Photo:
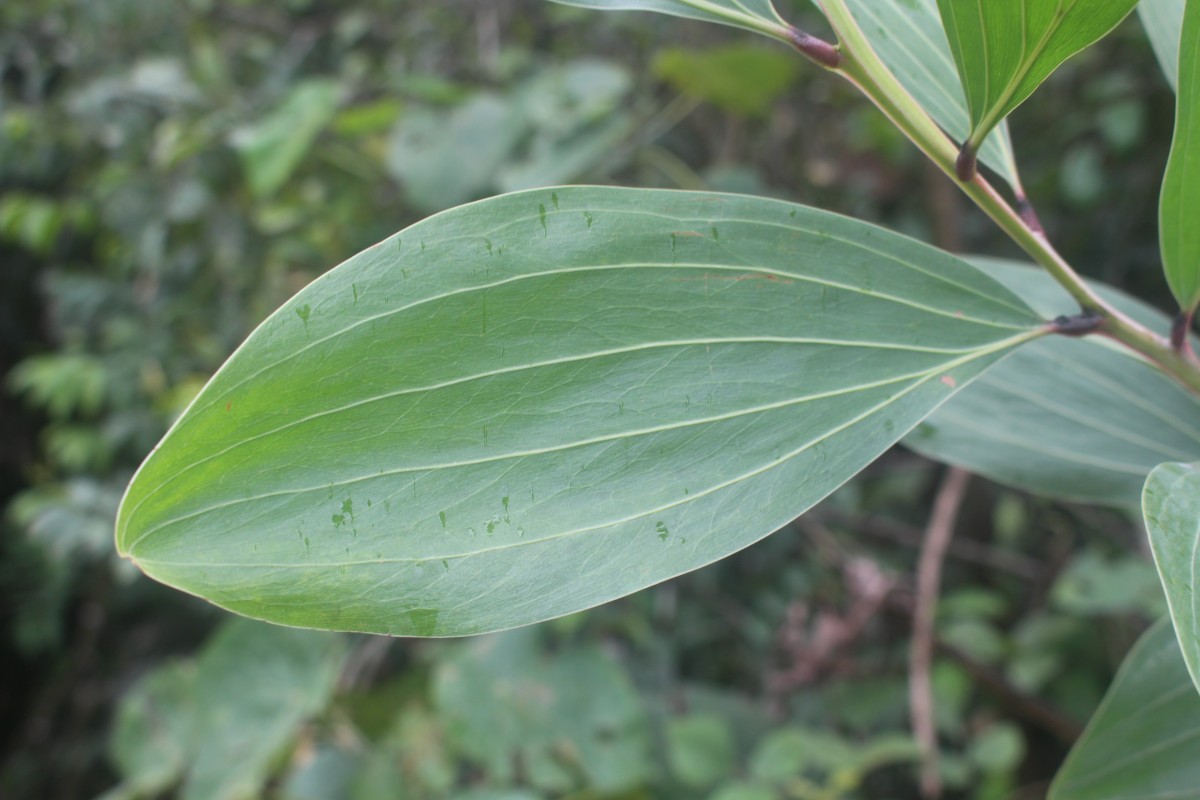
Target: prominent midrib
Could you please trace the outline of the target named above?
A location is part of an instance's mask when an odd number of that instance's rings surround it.
[[[324,417],[348,411],[374,403],[409,395],[426,393],[487,379],[541,368],[557,366],[658,349],[733,344],[781,344],[802,346],[813,345],[949,355],[959,355],[972,352],[978,348],[964,348],[946,349],[899,345],[885,342],[851,341],[811,338],[770,337],[725,337],[651,342],[620,348],[614,348],[496,369],[418,387],[410,387],[365,398],[337,407],[316,412],[283,425],[245,438],[190,464],[173,471],[170,476],[147,493],[129,511],[131,518],[143,504],[192,470],[239,448]],[[924,373],[913,373],[898,378],[902,380]]]
[[[468,552],[410,558],[369,559],[328,563],[207,563],[200,565],[188,562],[174,562],[150,559],[137,559],[138,563],[144,567],[155,564],[166,566],[202,566],[206,568],[329,568],[385,564],[420,563],[466,559],[493,552],[504,551],[551,542],[635,521],[683,506],[784,465],[808,450],[870,417],[914,391],[944,369],[958,366],[974,359],[962,359],[957,363],[928,373],[894,395],[770,462],[701,491],[690,494],[681,499],[617,519],[565,531],[537,539],[529,539]],[[300,491],[328,490],[329,484]],[[171,524],[195,515],[189,515],[164,524]],[[237,504],[233,502],[221,507]]]
[[[198,516],[250,502],[317,491],[323,491],[368,480],[410,473],[431,472],[549,454],[614,441],[630,439],[726,421],[806,403],[926,377],[933,372],[943,371],[947,366],[941,365],[938,370],[919,372],[869,384],[862,384],[827,392],[810,395],[711,416],[562,443],[547,447],[497,454],[485,457],[428,465],[408,466],[295,489],[281,490],[223,502],[163,521],[149,528],[127,548],[127,552],[132,556],[135,548],[144,540],[157,531]],[[127,530],[133,515],[131,511],[123,530]]]
[[[780,460],[784,461],[801,453],[810,446],[826,439],[895,402],[937,375],[984,357],[1010,348],[1039,335],[1039,331],[1032,331],[980,350],[929,370],[883,381],[855,386],[716,416],[700,420],[693,420],[629,432],[624,432],[543,448],[438,465],[399,468],[334,482],[240,498],[211,506],[169,519],[149,528],[124,551],[135,559],[134,550],[153,533],[170,526],[209,513],[255,501],[329,489],[369,480],[414,472],[428,472],[560,452],[575,448],[708,424],[843,395],[911,380],[912,384],[868,410],[823,434]],[[691,499],[705,496],[713,490],[694,494]],[[731,485],[741,478],[720,485]],[[676,507],[677,503],[665,508]]]
[[[235,382],[203,405],[190,407],[163,439],[168,440],[245,384],[317,347],[361,327],[447,298],[491,289],[525,280],[584,273],[644,269],[699,270],[709,272],[758,273],[850,292],[902,305],[939,316],[1001,330],[1022,330],[1019,326],[964,316],[955,311],[933,307],[905,298],[876,292],[867,288],[796,273],[748,265],[729,265],[694,262],[637,262],[608,265],[584,265],[518,274],[483,284],[475,284],[417,299],[411,303],[368,316],[304,345],[280,359],[265,365]],[[941,275],[865,245],[820,231],[772,222],[725,217],[718,221],[724,223],[752,224],[798,232],[842,243],[938,281],[991,301],[1011,310],[1022,310]],[[172,477],[141,498],[126,517],[132,516],[143,503],[172,481]],[[228,361],[214,376],[210,385],[215,383],[228,366]],[[518,224],[518,220],[506,223],[505,228]],[[638,212],[644,215],[661,216],[652,212]],[[671,218],[682,224],[691,220]],[[385,246],[393,240],[387,239],[377,247]],[[142,468],[154,458],[153,453]]]
[[[649,269],[680,270],[703,270],[711,272],[754,272],[850,292],[942,316],[1004,330],[1019,330],[1017,326],[957,315],[955,311],[929,306],[904,297],[882,294],[866,288],[764,266],[747,264],[732,265],[697,262],[640,262],[603,265],[582,265],[520,274],[490,282],[468,286],[419,298],[413,302],[366,317],[318,339],[311,341],[279,360],[266,365],[230,386],[199,410],[204,410],[215,405],[242,385],[314,348],[363,326],[419,307],[429,303],[472,292],[486,290],[525,280],[591,272]],[[1009,310],[1029,313],[1027,309],[1008,303],[965,285],[857,241],[843,238],[822,231],[760,220],[745,220],[737,218],[722,218],[713,222],[759,225],[817,237],[849,246],[996,304]],[[665,217],[682,225],[695,220],[672,217],[646,212],[638,212],[645,216]],[[510,228],[522,221],[531,221],[533,217],[512,220],[503,227]],[[393,240],[389,238],[378,246],[384,246]],[[483,233],[476,236],[456,238],[483,238]],[[964,268],[975,269],[963,262]]]

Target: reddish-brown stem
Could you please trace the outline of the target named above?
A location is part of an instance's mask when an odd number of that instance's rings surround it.
[[[837,46],[792,26],[788,31],[788,38],[796,50],[812,61],[828,69],[837,69],[841,62],[841,55]]]
[[[935,635],[935,622],[942,568],[971,473],[960,468],[950,467],[939,488],[927,528],[918,566],[916,597],[910,658],[909,693],[913,732],[921,751],[921,791],[926,800],[934,800],[942,794],[931,672]]]

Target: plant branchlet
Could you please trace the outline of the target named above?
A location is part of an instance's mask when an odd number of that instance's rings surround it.
[[[1088,309],[1079,314],[1070,316],[1063,315],[1056,318],[1050,323],[1050,330],[1056,334],[1073,337],[1080,337],[1097,332],[1105,322],[1106,316]]]
[[[1172,325],[1170,337],[1171,346],[1176,351],[1190,358],[1193,354],[1189,336],[1193,321],[1193,312],[1181,311],[1175,318]]]
[[[792,26],[788,30],[788,38],[796,49],[808,59],[827,69],[837,69],[841,62],[841,54],[837,46]]]
[[[1032,204],[1023,193],[1018,193],[1015,198],[1015,210],[1028,229],[1039,236],[1044,236],[1045,232],[1038,216]]]
[[[962,146],[955,164],[956,175],[961,182],[966,183],[973,181],[975,177],[977,169],[977,158],[974,150],[969,142],[965,142]]]

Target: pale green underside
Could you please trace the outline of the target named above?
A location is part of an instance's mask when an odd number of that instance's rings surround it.
[[[1200,460],[1200,401],[1175,381],[1127,350],[1097,336],[1081,339],[1049,336],[1020,348],[937,411],[905,439],[905,444],[933,458],[956,464],[993,479],[1044,496],[1134,509],[1139,507],[1146,476],[1164,460]],[[1042,269],[990,258],[972,261],[1047,318],[1076,312],[1078,306]],[[1109,303],[1151,329],[1165,333],[1171,322],[1159,311],[1110,287],[1093,283],[1093,288]]]
[[[1173,463],[1161,465],[1151,474],[1146,484],[1143,502],[1145,520],[1156,565],[1165,590],[1171,617],[1186,661],[1198,689],[1200,689],[1200,596],[1196,593],[1200,580],[1200,464]]]
[[[1141,0],[1138,5],[1139,15],[1164,74],[1173,90],[1177,89],[1180,36],[1186,0]]]
[[[1194,689],[1171,627],[1164,619],[1147,632],[1128,655],[1103,702],[1057,776],[1048,796],[1049,800],[1188,800],[1200,794],[1200,697]]]
[[[443,212],[366,251],[315,282],[266,321],[211,381],[135,477],[118,516],[117,547],[153,577],[243,614],[293,625],[402,634],[451,635],[513,627],[593,606],[719,559],[774,531],[843,483],[1037,326],[1037,318],[1009,292],[963,262],[915,241],[839,216],[772,200],[711,194],[576,187],[504,196]]]
[[[769,0],[551,0],[561,4],[601,10],[634,10],[651,11],[679,17],[729,25],[779,37],[786,36],[787,26]]]

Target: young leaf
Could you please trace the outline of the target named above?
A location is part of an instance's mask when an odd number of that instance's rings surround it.
[[[779,15],[769,0],[551,0],[561,4],[603,10],[641,10],[657,12],[674,16],[718,23],[762,33],[773,38],[788,41],[790,27]]]
[[[1198,689],[1200,689],[1200,593],[1196,590],[1200,579],[1200,464],[1169,463],[1161,465],[1152,472],[1146,483],[1143,499],[1143,512],[1156,565],[1165,590],[1171,617],[1186,662]]]
[[[1138,12],[1162,70],[1173,90],[1177,90],[1180,39],[1186,0],[1141,0],[1138,5]]]
[[[1065,60],[1106,35],[1134,8],[1138,0],[937,0],[947,36],[966,94],[972,128],[963,146],[964,159],[960,159],[960,177],[966,179],[973,169],[973,160],[986,136]]]
[[[905,2],[881,2],[877,0],[846,0],[846,4],[875,52],[917,102],[948,135],[960,143],[968,137],[971,127],[966,100],[940,18],[936,0],[909,0]],[[1007,122],[1002,121],[985,137],[977,157],[1007,181],[1015,191],[1021,189]]]
[[[1160,203],[1160,242],[1164,270],[1171,289],[1182,309],[1190,315],[1200,301],[1200,227],[1196,223],[1200,208],[1200,3],[1193,2],[1188,5],[1184,15],[1180,46],[1176,117],[1173,143],[1165,174]]]
[[[864,467],[955,391],[1017,344],[1045,330],[1033,313],[987,277],[947,254],[864,223],[779,201],[702,193],[570,187],[508,195],[443,212],[362,253],[312,284],[267,320],[225,364],[138,472],[118,513],[117,548],[153,577],[243,614],[292,625],[418,635],[458,635],[517,626],[593,606],[719,559],[778,529]]]
[[[1200,699],[1193,687],[1171,626],[1164,619],[1142,637],[1126,658],[1104,700],[1058,774],[1048,796],[1049,800],[1147,800],[1195,797],[1200,780],[1200,760],[1197,756],[1197,744],[1200,740]]]
[[[1084,338],[1046,337],[1019,349],[941,407],[904,440],[905,444],[929,457],[952,463],[1039,495],[1133,509],[1139,507],[1146,476],[1164,460],[1200,460],[1200,400],[1154,366],[1099,337]],[[1044,270],[995,259],[971,260],[1046,318],[1077,312],[1078,306]],[[1108,302],[1150,329],[1167,330],[1171,322],[1160,311],[1109,287],[1093,283],[1093,288]]]

